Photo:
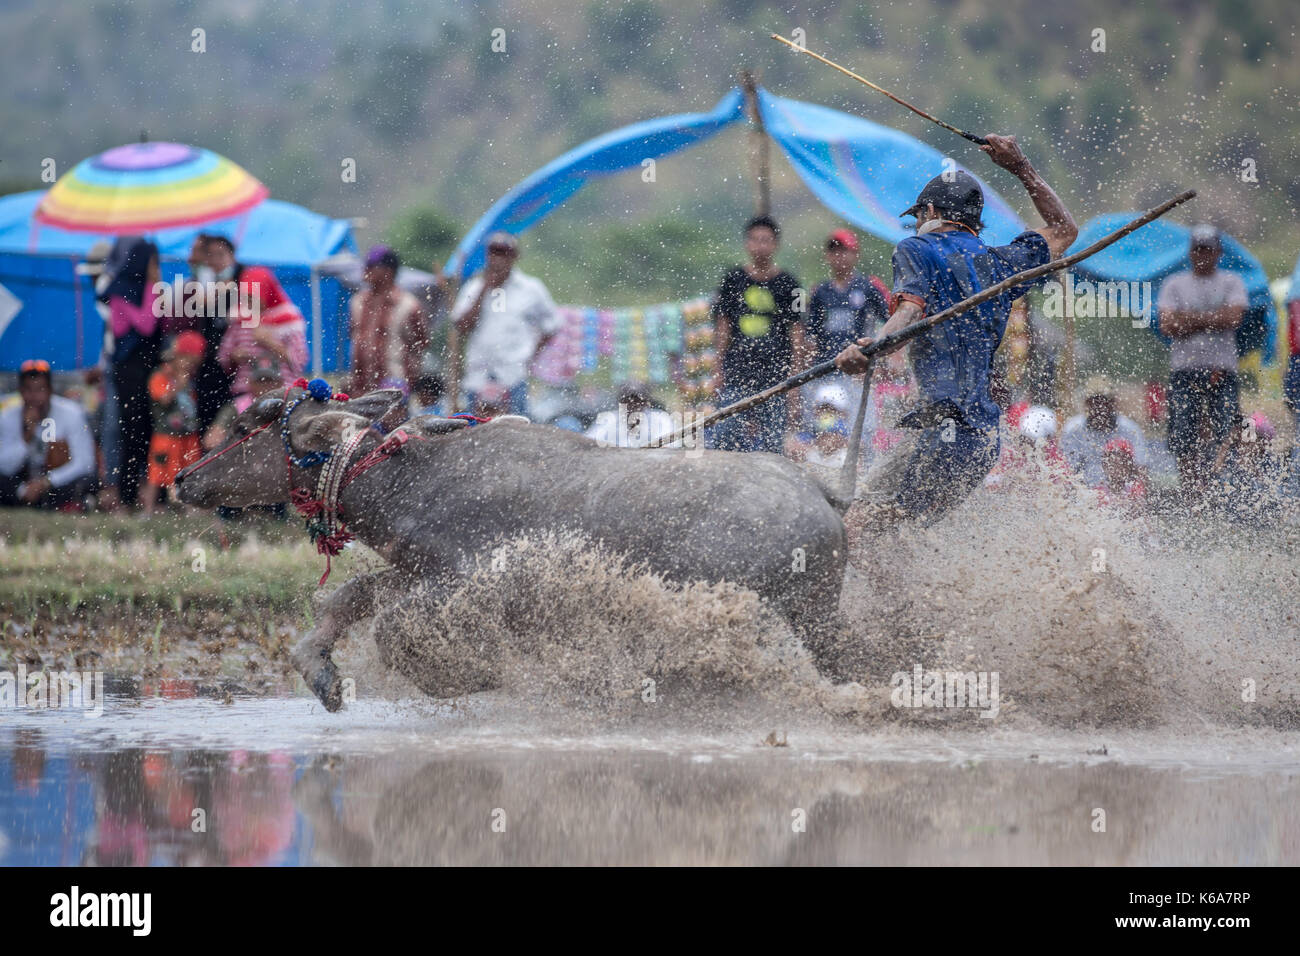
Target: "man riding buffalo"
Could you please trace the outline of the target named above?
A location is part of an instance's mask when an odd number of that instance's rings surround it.
[[[888,469],[897,483],[880,503],[896,517],[932,520],[962,501],[987,475],[999,456],[998,426],[1000,411],[990,393],[993,357],[1003,335],[1013,301],[1028,291],[1032,283],[1017,287],[916,337],[909,348],[921,404],[899,423],[920,430],[909,452]],[[1046,226],[1019,234],[1008,245],[989,246],[980,238],[983,194],[978,182],[965,171],[949,171],[929,181],[914,204],[900,215],[915,215],[917,234],[898,243],[892,259],[894,283],[892,316],[879,334],[886,336],[953,305],[1013,275],[1060,257],[1078,235],[1073,218],[1051,187],[1036,172],[1013,137],[988,135],[983,149],[995,163],[1020,179]],[[837,355],[836,366],[845,373],[861,374],[870,366],[858,348],[874,341],[866,336]]]

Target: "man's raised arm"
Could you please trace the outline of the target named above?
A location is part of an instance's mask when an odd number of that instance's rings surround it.
[[[987,134],[988,145],[980,147],[997,165],[1009,171],[1021,181],[1045,224],[1044,228],[1037,230],[1046,240],[1053,259],[1060,258],[1077,237],[1078,229],[1069,211],[1054,191],[1034,169],[1013,136]]]

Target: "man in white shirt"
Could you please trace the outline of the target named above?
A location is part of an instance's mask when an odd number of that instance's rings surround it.
[[[76,402],[53,394],[50,365],[42,360],[28,360],[20,366],[19,385],[20,399],[8,401],[0,412],[0,505],[19,505],[53,507],[77,500],[89,491],[94,477],[96,464],[94,443],[82,407]]]
[[[1079,474],[1086,485],[1093,488],[1103,487],[1106,483],[1103,461],[1105,446],[1114,439],[1126,440],[1131,444],[1135,463],[1144,469],[1149,463],[1144,437],[1139,426],[1130,418],[1118,413],[1113,389],[1103,376],[1092,376],[1082,390],[1084,413],[1070,418],[1064,426],[1059,447],[1070,467]]]
[[[515,236],[498,231],[489,236],[487,242],[487,264],[482,272],[469,280],[460,291],[450,316],[465,343],[462,386],[473,409],[479,392],[491,383],[509,392],[509,411],[514,414],[527,415],[528,367],[537,353],[561,327],[562,320],[548,291],[541,281],[514,268],[519,251]]]
[[[1160,330],[1172,339],[1169,397],[1169,447],[1177,461],[1183,495],[1202,492],[1217,451],[1240,421],[1237,369],[1236,331],[1242,320],[1249,300],[1240,276],[1218,268],[1222,244],[1215,227],[1202,225],[1192,230],[1190,257],[1193,269],[1171,275],[1162,285],[1157,303]]]

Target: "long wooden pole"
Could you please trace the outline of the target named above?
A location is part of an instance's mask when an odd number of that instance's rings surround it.
[[[1004,293],[1017,286],[1070,267],[1092,256],[1197,195],[1196,190],[1187,190],[1153,208],[1124,226],[1075,254],[1018,273],[958,303],[859,349],[864,357],[871,358],[895,351],[923,332]],[[724,419],[749,409],[771,398],[799,387],[836,370],[834,359],[813,366],[777,384],[722,408],[661,439],[650,447],[662,447]]]
[[[987,145],[987,140],[983,137],[959,129],[922,110],[856,73],[777,34],[771,34],[770,37],[781,42],[792,49],[805,54],[825,64],[880,93],[918,115],[972,142],[982,146]]]
[[[1062,316],[1065,338],[1065,342],[1061,359],[1061,366],[1057,371],[1058,385],[1056,397],[1060,415],[1060,421],[1065,422],[1072,413],[1075,390],[1077,385],[1077,367],[1076,332],[1074,306],[1074,290],[1071,275],[1067,272],[1063,281],[1063,309]]]

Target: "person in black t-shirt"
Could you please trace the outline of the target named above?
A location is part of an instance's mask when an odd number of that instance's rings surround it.
[[[720,407],[779,382],[789,375],[794,355],[806,358],[808,347],[802,327],[803,291],[797,278],[775,266],[774,258],[779,246],[780,228],[770,216],[760,216],[750,220],[745,229],[745,246],[751,264],[732,268],[725,275],[714,301],[715,343],[719,358],[719,373],[715,382]],[[726,450],[782,453],[786,428],[794,410],[782,395],[716,424],[710,431],[710,446]]]

